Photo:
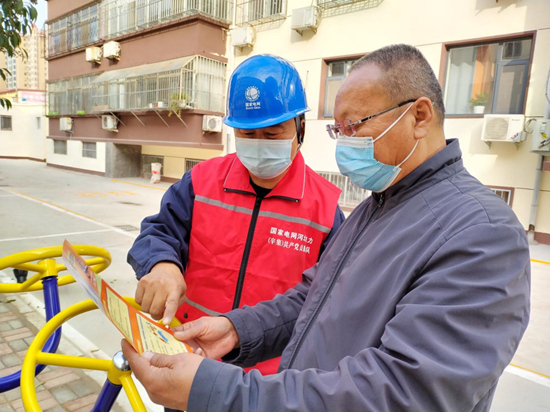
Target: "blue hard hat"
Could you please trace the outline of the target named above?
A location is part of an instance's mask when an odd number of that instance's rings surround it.
[[[266,54],[262,54],[248,58],[237,67],[230,78],[227,102],[227,112],[223,122],[232,127],[242,129],[253,129],[271,126],[296,117],[308,111],[305,92],[299,75],[295,67],[289,62],[277,56]]]

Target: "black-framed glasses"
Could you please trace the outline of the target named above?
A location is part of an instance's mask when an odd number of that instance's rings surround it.
[[[371,115],[354,122],[348,119],[344,119],[343,123],[339,123],[335,125],[327,125],[326,129],[329,135],[333,139],[337,139],[343,136],[350,136],[354,135],[356,126],[365,122],[375,117],[395,109],[402,106],[406,104],[415,102],[418,99],[409,99],[382,111]]]

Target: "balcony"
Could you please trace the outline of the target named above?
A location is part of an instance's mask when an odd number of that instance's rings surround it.
[[[226,64],[209,58],[194,55],[177,59],[125,69],[107,71],[99,75],[77,77],[48,83],[48,116],[67,116],[121,112],[132,113],[150,111],[174,113],[180,117],[183,111],[192,110],[199,110],[220,113],[224,113]]]
[[[228,0],[107,0],[61,18],[47,25],[47,36],[48,40],[47,57],[51,57],[88,46],[102,40],[108,40],[144,30],[194,15],[200,15],[208,17],[225,24],[230,24],[231,18],[233,1]]]
[[[218,61],[200,56],[187,56],[182,58],[130,68],[105,72],[93,80],[92,111],[96,113],[115,112],[131,112],[151,110],[158,110],[176,113],[179,117],[182,111],[191,109],[223,113],[225,98],[224,92],[226,64]]]

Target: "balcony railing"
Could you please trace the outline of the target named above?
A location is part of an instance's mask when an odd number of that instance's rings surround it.
[[[48,97],[48,115],[82,115],[92,112],[92,82],[98,75],[84,76],[47,83]]]
[[[286,18],[286,0],[247,0],[237,2],[236,17],[236,25],[241,26],[245,24],[256,25],[284,19]]]
[[[98,41],[112,39],[182,18],[194,15],[203,15],[224,23],[231,23],[233,0],[107,0],[66,16],[47,25],[48,39],[48,57],[50,57],[93,44]]]
[[[180,18],[198,14],[207,16],[225,23],[231,23],[232,2],[227,0],[111,0],[101,3],[101,38],[110,39],[172,21]]]
[[[184,110],[197,109],[223,113],[225,98],[225,82],[226,64],[218,61],[200,56],[189,56],[183,58],[125,69],[109,71],[99,75],[77,77],[48,83],[48,115],[81,115],[93,113],[135,111],[153,109],[161,109],[179,114]]]
[[[348,177],[336,172],[316,172],[342,190],[339,200],[339,204],[341,207],[354,208],[371,194],[369,191],[360,188],[354,185]]]

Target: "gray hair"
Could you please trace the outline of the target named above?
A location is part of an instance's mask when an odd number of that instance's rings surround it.
[[[366,55],[354,63],[350,71],[351,72],[369,64],[374,64],[382,70],[382,82],[381,86],[395,104],[405,100],[426,97],[431,100],[440,123],[442,126],[444,119],[445,111],[441,87],[430,65],[420,51],[411,45],[398,44],[384,47]]]

